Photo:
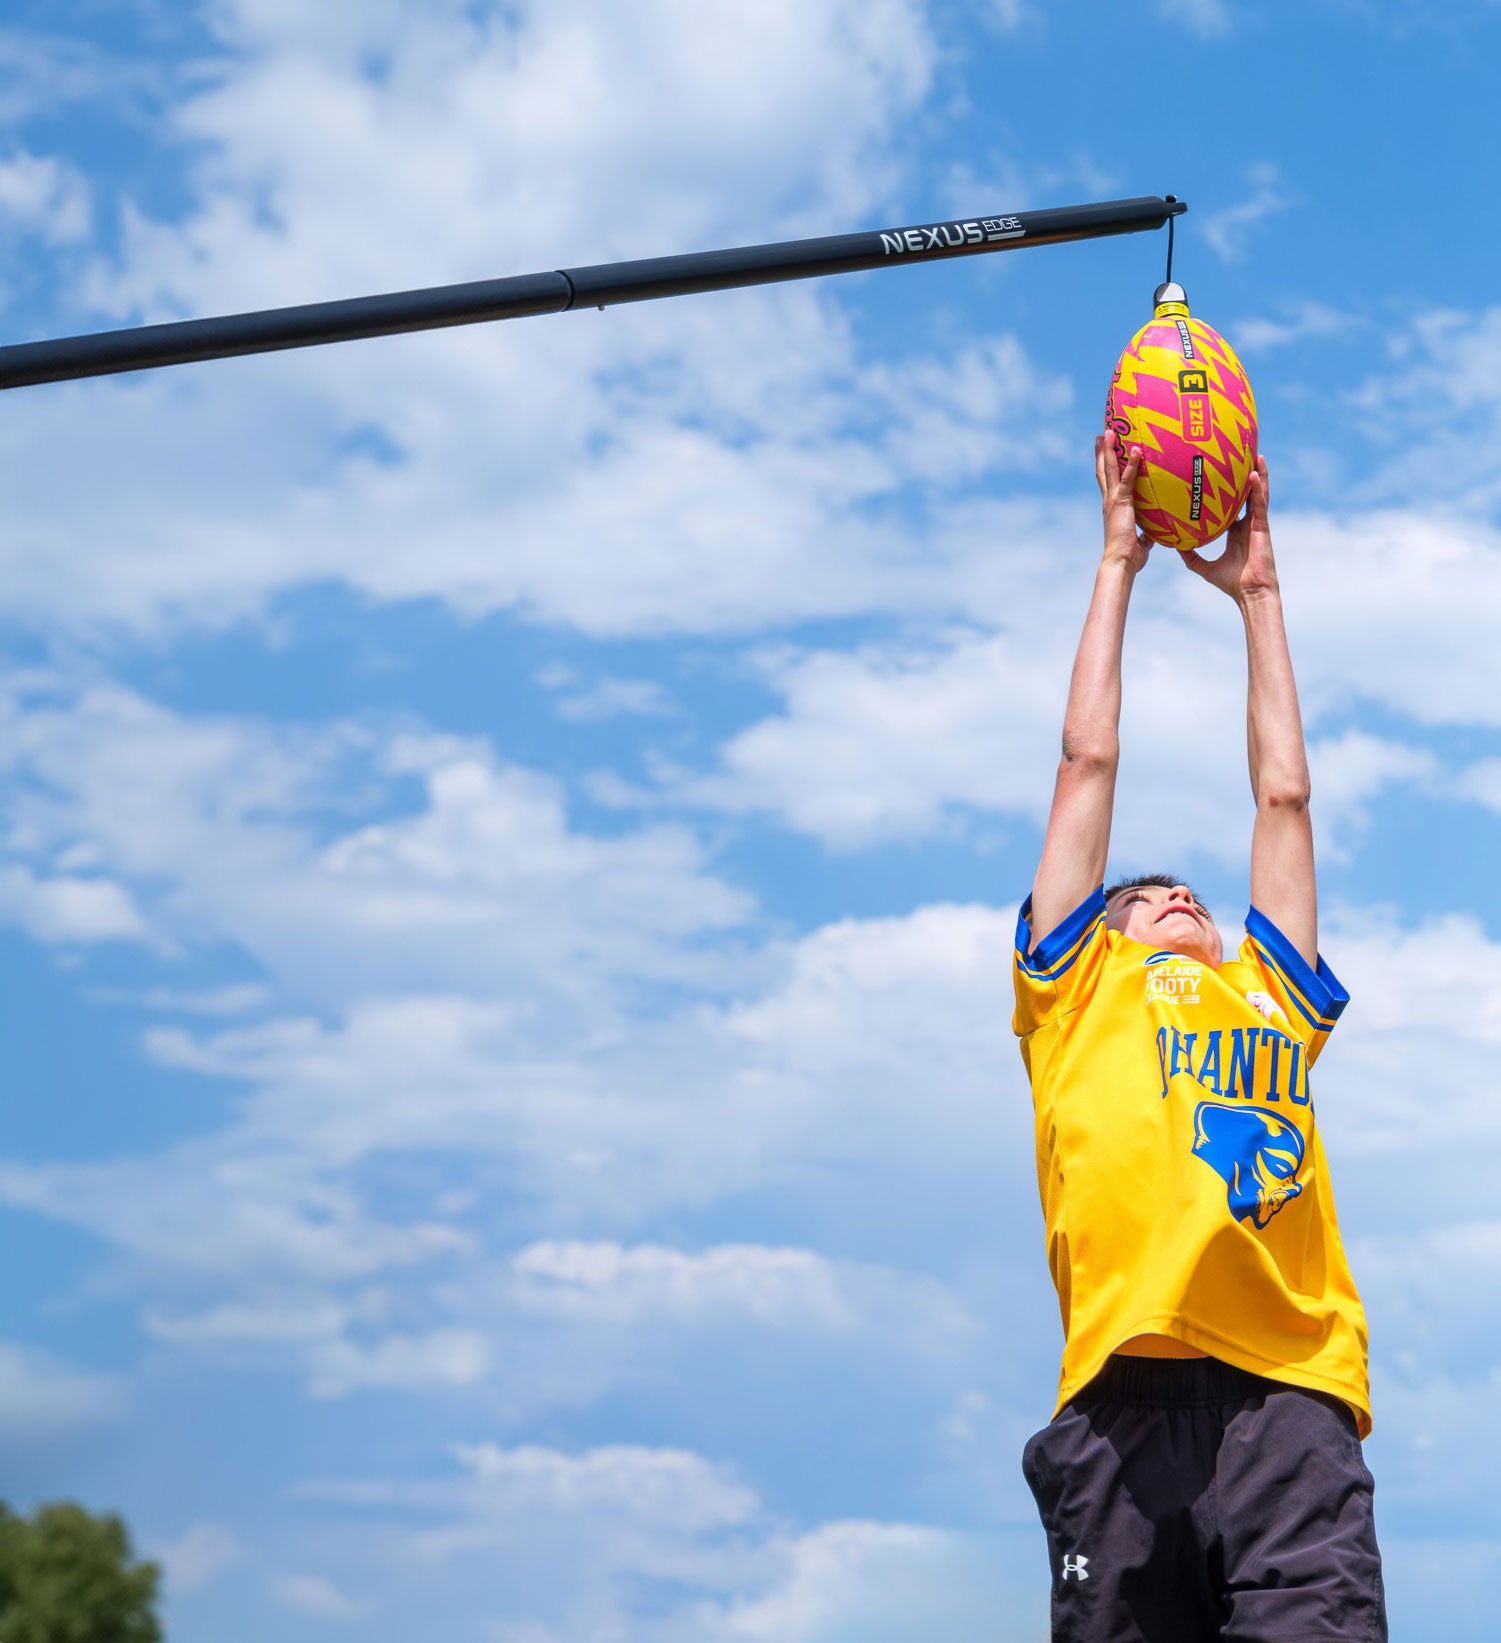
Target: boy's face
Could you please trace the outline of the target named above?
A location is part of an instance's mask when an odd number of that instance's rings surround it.
[[[1185,885],[1176,885],[1169,889],[1147,886],[1118,891],[1107,905],[1106,927],[1153,949],[1179,953],[1218,968],[1223,958],[1223,943],[1210,915]]]

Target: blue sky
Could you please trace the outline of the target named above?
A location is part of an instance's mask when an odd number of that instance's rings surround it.
[[[876,1643],[1043,1636],[1047,1576],[1018,1450],[1050,1411],[1061,1339],[1041,1242],[1026,1091],[1010,1027],[1009,936],[1040,845],[1068,667],[1099,547],[1090,450],[1114,356],[1146,314],[1167,248],[1162,234],[0,395],[0,976],[6,1042],[0,1195],[9,1280],[0,1344],[0,1494],[121,1509],[166,1571],[173,1643],[406,1643]],[[1175,272],[1252,372],[1313,763],[1326,957],[1354,994],[1315,1090],[1347,1242],[1372,1321],[1378,1501],[1395,1635],[1481,1643],[1501,1593],[1493,1403],[1501,1341],[1500,898],[1492,871],[1501,803],[1501,321],[1488,197],[1501,7],[1458,0],[1437,20],[1406,0],[1160,0],[1125,13],[1061,0],[521,3],[13,0],[0,31],[0,328],[6,341],[704,247],[1146,193],[1185,197]],[[1232,925],[1246,902],[1243,664],[1232,610],[1159,553],[1132,613],[1117,865],[1183,869]]]

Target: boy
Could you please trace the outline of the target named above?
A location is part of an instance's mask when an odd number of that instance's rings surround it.
[[[1023,1466],[1049,1537],[1055,1640],[1077,1643],[1386,1639],[1370,1477],[1359,1444],[1370,1427],[1365,1318],[1343,1255],[1307,1075],[1349,997],[1319,957],[1308,769],[1268,524],[1266,463],[1258,458],[1246,509],[1216,561],[1185,553],[1187,567],[1237,602],[1245,627],[1249,668],[1247,731],[1255,813],[1246,940],[1229,962],[1213,920],[1184,884],[1159,874],[1103,889],[1117,766],[1122,643],[1130,591],[1151,547],[1137,532],[1132,497],[1142,453],[1134,448],[1122,469],[1113,433],[1095,442],[1106,541],[1070,684],[1060,763],[1041,861],[1016,933],[1016,1025],[1034,1094],[1039,1185],[1066,1337],[1057,1414],[1027,1445]]]

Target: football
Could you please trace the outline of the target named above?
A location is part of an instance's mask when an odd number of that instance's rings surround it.
[[[1132,445],[1140,445],[1144,456],[1134,492],[1138,524],[1153,541],[1186,552],[1216,539],[1235,519],[1245,502],[1257,455],[1257,417],[1254,397],[1246,372],[1231,346],[1212,328],[1191,316],[1184,291],[1170,283],[1155,293],[1153,318],[1134,335],[1117,362],[1107,398],[1105,427],[1116,432],[1123,462]]]

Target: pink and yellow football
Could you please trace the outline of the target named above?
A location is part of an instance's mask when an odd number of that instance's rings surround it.
[[[1253,392],[1243,366],[1229,344],[1209,326],[1191,317],[1182,288],[1171,285],[1159,288],[1153,319],[1136,333],[1118,360],[1107,399],[1105,426],[1116,431],[1122,463],[1133,445],[1140,445],[1144,457],[1134,493],[1138,524],[1156,542],[1185,552],[1210,542],[1232,523],[1244,505],[1257,454],[1257,417]]]

